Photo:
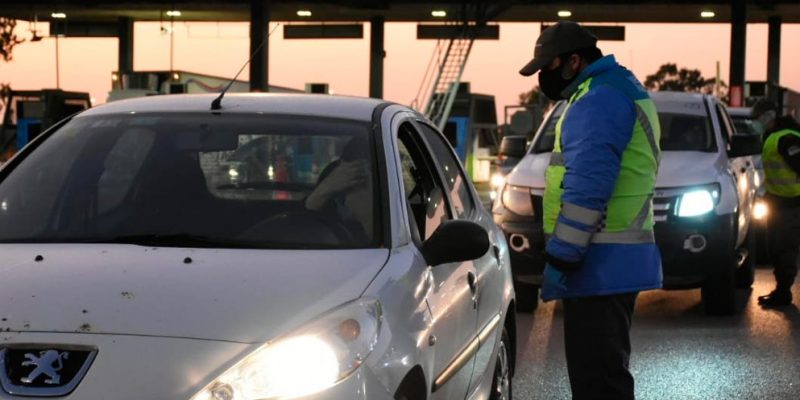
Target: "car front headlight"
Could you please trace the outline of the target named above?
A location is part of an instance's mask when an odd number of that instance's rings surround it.
[[[310,324],[263,346],[247,356],[194,396],[191,400],[250,400],[289,399],[312,394],[326,389],[351,375],[364,361],[376,345],[381,321],[381,306],[376,300],[361,299],[347,304],[316,319]]]
[[[529,187],[506,185],[505,186],[502,191],[501,198],[502,204],[509,210],[517,215],[526,216],[533,216],[533,211],[531,195],[531,190]]]
[[[703,215],[713,211],[719,199],[719,189],[716,187],[711,187],[707,188],[701,188],[692,190],[685,193],[679,198],[677,209],[677,215],[680,217],[694,217]]]
[[[753,217],[757,220],[764,220],[769,214],[769,209],[768,205],[765,201],[761,200],[757,200],[754,206],[753,211]]]

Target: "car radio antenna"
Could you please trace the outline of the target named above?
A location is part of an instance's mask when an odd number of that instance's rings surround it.
[[[230,81],[220,93],[218,97],[213,100],[211,104],[211,110],[221,110],[221,102],[224,96],[229,89],[243,71],[250,63],[255,56],[263,47],[267,42],[272,33],[281,25],[278,22],[262,41],[260,44],[251,55],[231,81]]]

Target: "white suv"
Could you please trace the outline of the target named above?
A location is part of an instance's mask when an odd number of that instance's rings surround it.
[[[660,92],[651,94],[658,110],[661,128],[662,157],[654,199],[657,243],[662,253],[665,289],[701,288],[707,313],[728,314],[734,311],[736,285],[749,287],[753,278],[753,238],[750,234],[752,212],[758,187],[753,156],[760,153],[760,139],[755,136],[734,136],[735,130],[724,105],[712,96],[684,93]],[[541,254],[545,240],[541,224],[545,169],[549,162],[555,136],[555,126],[564,108],[564,103],[558,103],[541,126],[527,155],[507,177],[507,182],[493,208],[494,220],[507,235],[512,252],[512,267],[517,287],[518,309],[535,308],[544,264]]]

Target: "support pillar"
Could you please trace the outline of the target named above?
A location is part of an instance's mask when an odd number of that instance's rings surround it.
[[[729,86],[730,84],[730,105],[735,107],[744,105],[745,62],[746,60],[746,43],[747,11],[746,0],[731,0],[731,41]]]
[[[267,92],[269,88],[268,70],[269,64],[269,49],[268,30],[270,15],[269,0],[251,0],[250,33],[250,53],[254,55],[249,65],[250,79],[250,90],[253,92]]]
[[[373,98],[383,98],[384,62],[385,55],[384,42],[384,26],[385,22],[383,17],[376,17],[371,19],[370,38],[370,67],[369,96]]]
[[[118,17],[118,71],[122,73],[132,72],[133,70],[134,33],[134,20],[130,17]]]
[[[781,30],[782,18],[779,16],[771,16],[768,20],[768,50],[767,73],[767,79],[768,83],[778,86],[780,82],[780,68],[781,36]]]

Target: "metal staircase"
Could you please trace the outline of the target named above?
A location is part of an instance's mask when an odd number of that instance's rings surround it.
[[[424,92],[420,91],[416,100],[412,103],[412,107],[416,107],[424,94],[427,99],[424,114],[442,131],[448,119],[461,82],[461,78],[475,39],[466,35],[469,30],[465,29],[461,37],[439,42],[434,53],[435,62],[429,66],[429,71],[433,70],[435,74],[432,85]],[[427,72],[422,85],[426,87],[433,73]],[[447,43],[445,49],[442,42]]]

